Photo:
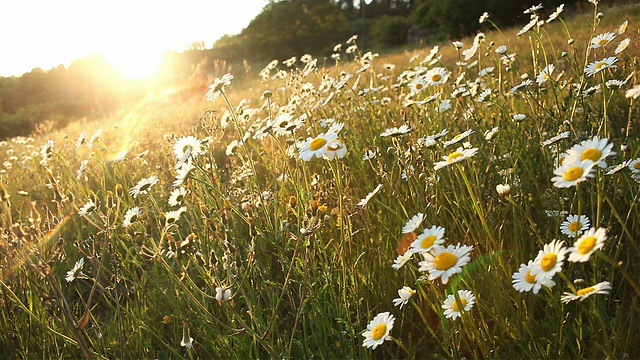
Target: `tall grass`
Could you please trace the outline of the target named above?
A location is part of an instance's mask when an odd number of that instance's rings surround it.
[[[619,358],[637,356],[638,311],[639,197],[637,106],[632,90],[636,84],[636,4],[604,9],[591,3],[593,12],[564,21],[565,12],[545,23],[554,9],[534,9],[531,16],[541,16],[528,31],[495,29],[471,38],[455,48],[452,44],[384,58],[358,49],[355,38],[335,49],[338,64],[321,67],[310,55],[268,65],[255,81],[238,86],[229,75],[216,80],[205,98],[178,102],[169,94],[160,94],[114,118],[75,125],[62,132],[13,139],[0,145],[1,242],[0,353],[11,358],[74,357],[99,358],[463,358]],[[568,215],[588,217],[591,228],[607,235],[601,248],[580,234],[560,230]],[[588,65],[613,55],[618,61],[590,76],[584,71]],[[590,176],[561,188],[562,180],[572,182],[568,168],[580,165]],[[575,159],[597,146],[605,166]],[[592,39],[610,30],[616,38],[604,46],[591,48]],[[632,44],[614,56],[614,49],[627,36]],[[587,253],[584,262],[568,261],[574,256]],[[619,27],[627,14],[630,22],[625,32]],[[522,268],[525,282],[512,284]],[[447,258],[445,251],[459,263],[449,268]],[[447,279],[438,272],[455,269]],[[377,315],[387,313],[384,324]]]

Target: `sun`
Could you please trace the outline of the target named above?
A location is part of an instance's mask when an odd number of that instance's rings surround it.
[[[126,51],[114,49],[105,51],[103,53],[110,65],[125,76],[134,79],[144,79],[153,77],[158,72],[162,60],[163,52],[161,51]]]

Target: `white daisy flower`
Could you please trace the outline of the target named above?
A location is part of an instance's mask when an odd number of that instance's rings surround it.
[[[633,88],[629,89],[625,92],[625,97],[627,98],[638,99],[636,98],[640,97],[640,85],[635,85]]]
[[[405,234],[413,232],[421,225],[424,220],[424,215],[423,213],[419,213],[415,215],[410,219],[409,219],[402,229],[402,233]]]
[[[599,72],[609,68],[618,68],[615,64],[618,60],[618,58],[614,56],[615,57],[608,57],[591,63],[585,68],[585,72],[588,76],[592,76]]]
[[[205,153],[200,140],[193,136],[182,136],[175,143],[173,148],[173,152],[179,162],[185,162],[190,157],[194,158]]]
[[[442,84],[446,82],[449,76],[448,71],[443,67],[436,67],[429,70],[424,76],[428,85],[433,86]]]
[[[606,232],[606,228],[592,228],[575,241],[572,247],[568,248],[569,256],[568,260],[572,262],[586,262],[595,251],[602,249],[607,238]]]
[[[612,41],[616,36],[611,32],[605,32],[607,33],[600,34],[592,38],[590,48],[599,48],[604,47]]]
[[[189,190],[183,187],[179,187],[175,189],[171,192],[171,193],[168,200],[168,204],[173,207],[174,206],[182,205],[181,204],[185,197],[189,192]]]
[[[361,335],[365,338],[363,342],[363,347],[367,347],[373,350],[380,345],[386,340],[391,340],[390,333],[396,318],[388,312],[384,312],[378,314],[367,326],[367,330]]]
[[[630,161],[627,166],[628,166],[629,170],[631,170],[633,174],[639,174],[640,172],[640,158],[637,158]]]
[[[129,192],[133,198],[137,198],[141,194],[147,194],[152,187],[160,180],[156,175],[149,176],[151,177],[141,179]]]
[[[582,301],[588,297],[592,295],[600,294],[607,295],[611,289],[611,285],[608,281],[604,281],[589,287],[578,290],[574,293],[565,292],[561,299],[564,303],[568,303],[575,300],[579,300]]]
[[[332,160],[337,157],[338,158],[344,158],[347,152],[347,147],[340,139],[335,139],[328,142],[325,146],[326,151],[323,155],[324,159]]]
[[[362,199],[358,202],[357,206],[365,207],[374,195],[375,195],[382,189],[383,185],[384,184],[378,184],[376,188],[372,191],[368,193],[366,197]]]
[[[553,172],[556,176],[551,179],[555,186],[559,188],[566,188],[577,185],[578,183],[594,177],[594,173],[593,169],[596,164],[592,160],[574,161],[568,161],[571,159],[567,159]]]
[[[232,294],[230,289],[226,287],[216,287],[216,292],[215,299],[220,302],[223,301],[229,301],[231,297]]]
[[[412,131],[412,129],[409,125],[405,124],[403,124],[402,126],[389,128],[380,134],[381,137],[390,137],[402,135],[406,134]]]
[[[399,298],[396,298],[392,300],[394,306],[398,306],[401,310],[405,304],[406,305],[411,297],[417,292],[409,286],[403,286],[403,288],[399,289],[398,292]]]
[[[338,138],[338,134],[334,132],[326,132],[318,135],[314,138],[309,137],[299,149],[299,156],[302,160],[306,161],[310,161],[314,156],[320,158],[328,151],[325,146],[329,142]]]
[[[440,278],[442,283],[446,284],[451,276],[462,271],[462,267],[466,265],[470,260],[469,253],[474,247],[457,244],[456,246],[450,245],[446,247],[446,248],[440,245],[434,247],[431,252],[423,253],[424,260],[418,263],[420,266],[419,271],[427,271],[429,280],[433,280]]]
[[[471,291],[467,290],[459,290],[458,293],[459,302],[453,294],[448,295],[443,304],[441,308],[445,309],[444,314],[447,318],[452,318],[452,320],[456,320],[464,312],[469,312],[475,303],[476,297]]]
[[[447,147],[453,144],[457,143],[462,140],[474,133],[474,130],[470,129],[456,135],[451,139],[444,142],[443,143],[443,147]]]
[[[398,255],[396,259],[394,260],[394,264],[392,264],[392,268],[396,270],[398,270],[405,265],[408,260],[410,260],[413,254],[411,251],[406,251],[403,255]]]
[[[455,151],[454,151],[448,155],[443,157],[444,161],[436,162],[434,165],[434,170],[438,170],[449,165],[459,162],[463,161],[473,156],[478,152],[478,148],[471,148],[465,149],[460,147]]]
[[[71,282],[76,279],[79,279],[86,278],[86,276],[82,271],[84,264],[84,258],[80,258],[82,259],[77,260],[74,266],[71,270],[67,271],[65,279],[67,282]]]
[[[445,229],[442,227],[434,225],[430,228],[423,231],[410,246],[411,246],[410,251],[414,253],[421,253],[430,251],[434,246],[442,245],[444,242],[443,238]]]
[[[427,82],[425,78],[421,77],[417,77],[410,82],[409,85],[411,93],[414,94],[421,92],[427,86]]]
[[[521,264],[519,270],[512,275],[512,284],[515,290],[519,292],[524,292],[533,291],[534,294],[537,294],[543,285],[550,288],[554,286],[555,282],[549,278],[539,277],[531,273],[533,265],[533,261],[531,260],[526,264]]]
[[[89,199],[87,203],[86,203],[79,209],[78,214],[81,217],[89,214],[97,209],[97,205],[95,204],[93,200]]]
[[[629,38],[625,38],[627,39],[622,40],[617,46],[614,52],[615,55],[619,55],[622,52],[628,47],[630,43],[630,39]]]
[[[142,213],[142,210],[137,206],[127,210],[124,216],[124,219],[122,225],[123,227],[127,227],[138,221],[139,217]]]
[[[567,250],[563,241],[553,240],[550,244],[545,244],[542,250],[540,250],[532,265],[531,271],[531,275],[535,275],[536,277],[540,277],[540,282],[548,279],[552,279],[554,275],[562,270],[563,261]]]
[[[604,159],[609,156],[617,154],[612,150],[613,144],[608,142],[608,139],[604,138],[600,139],[597,135],[591,139],[585,140],[580,143],[575,145],[567,151],[568,158],[575,157],[581,161],[588,160],[592,161],[601,168],[606,168],[607,165]]]
[[[209,87],[209,91],[204,95],[207,100],[212,102],[216,100],[220,93],[225,91],[225,86],[231,85],[231,80],[233,80],[234,76],[228,73],[219,78],[215,79],[213,83]]]
[[[536,78],[536,82],[537,82],[539,86],[546,82],[550,79],[555,67],[553,64],[549,64],[543,69],[540,72]]]
[[[590,224],[589,218],[584,215],[579,216],[574,214],[568,216],[564,222],[560,225],[560,229],[562,233],[570,237],[576,237],[582,233],[589,228]]]

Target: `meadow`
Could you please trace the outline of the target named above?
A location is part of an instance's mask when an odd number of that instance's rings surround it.
[[[332,62],[306,55],[269,63],[255,78],[239,79],[232,72],[217,74],[208,90],[195,94],[170,89],[149,95],[144,102],[107,119],[87,119],[57,131],[43,126],[37,135],[0,141],[0,352],[4,358],[457,358],[635,358],[640,356],[639,264],[640,248],[640,150],[638,117],[638,28],[640,4],[606,7],[592,0],[576,15],[562,9],[530,8],[522,15],[532,20],[523,28],[505,30],[493,27],[490,16],[479,19],[487,30],[471,38],[382,56],[359,48],[357,36],[336,45]]]

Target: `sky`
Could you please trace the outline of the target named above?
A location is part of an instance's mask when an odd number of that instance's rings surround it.
[[[0,76],[18,76],[37,67],[46,70],[62,65],[68,66],[72,61],[97,53],[102,53],[111,64],[127,75],[141,77],[152,74],[166,51],[184,51],[194,42],[203,41],[206,48],[210,48],[215,41],[226,34],[238,34],[262,10],[269,0],[86,0],[9,0],[0,2]]]

